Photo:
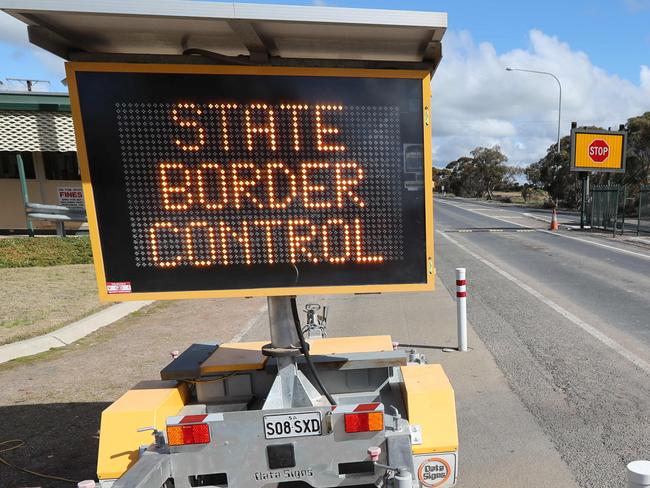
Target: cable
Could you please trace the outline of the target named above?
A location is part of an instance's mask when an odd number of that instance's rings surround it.
[[[308,345],[305,340],[303,334],[299,315],[295,297],[290,298],[292,313],[296,330],[301,346],[302,351],[308,366],[323,394],[332,405],[337,405],[336,401],[333,398],[324,385],[320,376],[313,362],[310,354]]]
[[[213,378],[199,379],[201,380],[184,379],[180,380],[180,381],[192,384],[209,383],[221,381],[236,375],[239,373],[234,372],[219,377]]]
[[[226,64],[230,64],[250,66],[255,64],[249,61],[232,56],[229,56],[203,49],[195,48],[188,48],[183,51],[183,55],[199,55],[214,61]]]
[[[47,479],[61,481],[77,485],[78,481],[56,476],[39,473],[26,468],[19,467],[5,460],[4,458],[0,457],[0,463],[1,463],[11,468],[37,477]],[[19,439],[13,439],[0,442],[0,453],[8,452],[25,446],[25,442]],[[1,447],[9,443],[14,443],[15,445],[8,447]]]

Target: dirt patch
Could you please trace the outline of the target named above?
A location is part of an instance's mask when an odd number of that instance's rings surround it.
[[[0,269],[0,345],[36,336],[58,328],[108,306],[99,302],[94,270],[92,264]]]
[[[521,191],[495,191],[493,197],[495,201],[531,206],[532,207],[541,207],[548,198],[548,193],[542,190],[530,190],[526,199],[524,199]]]

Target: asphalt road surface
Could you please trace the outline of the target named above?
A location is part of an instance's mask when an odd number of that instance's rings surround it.
[[[493,355],[512,388],[551,440],[582,487],[625,487],[625,465],[632,460],[650,457],[650,253],[636,247],[585,237],[575,232],[547,233],[544,223],[527,217],[520,212],[459,199],[437,199],[436,204],[436,269],[446,286],[454,287],[454,267],[466,267],[468,283],[468,313],[471,324]]]

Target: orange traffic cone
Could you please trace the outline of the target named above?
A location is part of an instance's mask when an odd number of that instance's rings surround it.
[[[555,209],[553,209],[552,216],[552,218],[549,230],[554,231],[558,230],[559,229],[559,225],[557,217],[557,213]]]

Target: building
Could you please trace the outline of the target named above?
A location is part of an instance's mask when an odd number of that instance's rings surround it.
[[[68,94],[57,93],[14,92],[0,92],[0,233],[25,233],[27,226],[16,157],[19,152],[24,162],[29,202],[82,207],[81,184],[77,161],[75,139]],[[47,221],[33,220],[35,230],[43,232],[55,231],[55,224]],[[66,225],[72,229],[79,227],[78,223]]]

